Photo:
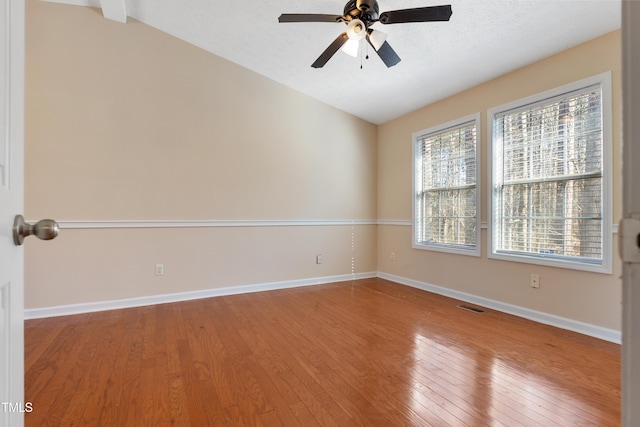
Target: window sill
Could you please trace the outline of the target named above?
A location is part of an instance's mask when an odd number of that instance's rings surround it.
[[[412,246],[414,250],[415,249],[438,252],[461,255],[480,257],[481,255],[479,246],[469,248],[460,246],[453,245],[449,245],[421,244],[414,242]]]
[[[490,250],[487,258],[492,259],[532,264],[543,266],[553,267],[605,274],[612,274],[611,263],[605,260],[600,264],[593,263],[579,262],[554,258],[547,258],[540,256],[532,256],[503,253],[495,253]]]

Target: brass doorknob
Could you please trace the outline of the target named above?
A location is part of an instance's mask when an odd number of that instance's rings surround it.
[[[25,237],[33,235],[42,240],[50,240],[55,238],[59,233],[59,226],[56,221],[49,219],[45,219],[33,224],[26,223],[22,215],[16,215],[13,228],[13,237],[15,245],[22,245]]]

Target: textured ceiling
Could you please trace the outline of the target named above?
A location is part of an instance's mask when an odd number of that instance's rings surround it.
[[[346,1],[326,0],[303,1],[283,0],[248,0],[243,2],[222,0],[125,0],[127,15],[344,111],[376,124],[380,124],[498,76],[619,28],[621,20],[621,0],[378,0],[380,12],[391,10],[446,4],[452,4],[453,14],[449,22],[414,23],[382,25],[376,22],[372,27],[388,34],[387,40],[403,61],[388,70],[370,47],[368,59],[351,57],[339,51],[322,69],[309,67],[323,51],[346,27],[341,23],[277,23],[280,13],[316,13],[341,15]],[[50,0],[57,2],[86,6],[101,7],[100,0]],[[102,0],[103,3],[120,3],[124,0]]]

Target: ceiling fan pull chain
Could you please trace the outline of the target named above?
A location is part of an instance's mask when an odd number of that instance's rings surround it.
[[[363,69],[363,61],[362,57],[364,56],[364,57],[367,61],[369,58],[369,48],[368,43],[362,43],[363,47],[364,46],[362,50],[361,49],[361,54],[360,59],[361,57],[361,62],[360,69]],[[366,50],[366,55],[365,52],[365,48]]]

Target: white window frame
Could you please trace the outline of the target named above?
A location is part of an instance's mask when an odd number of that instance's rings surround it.
[[[480,257],[481,253],[481,224],[480,220],[481,214],[481,146],[482,133],[480,112],[416,132],[412,133],[413,151],[413,173],[412,178],[413,182],[412,247],[415,249],[427,250]],[[476,168],[475,185],[476,193],[475,197],[476,215],[476,243],[474,247],[467,247],[460,245],[452,245],[436,243],[419,243],[417,238],[418,228],[417,202],[418,186],[418,165],[421,160],[421,155],[418,149],[419,145],[418,140],[427,135],[439,133],[469,124],[474,123],[476,130],[476,152],[475,156]]]
[[[531,96],[489,109],[487,113],[487,127],[490,131],[491,141],[488,145],[488,159],[487,166],[489,171],[488,182],[489,196],[488,223],[488,258],[497,259],[601,273],[612,274],[612,223],[613,219],[612,206],[613,189],[612,184],[612,107],[611,72],[606,72],[601,74],[584,79]],[[493,168],[496,139],[495,116],[503,112],[523,107],[531,104],[542,103],[547,100],[571,92],[586,88],[595,85],[600,85],[602,92],[602,142],[603,154],[602,163],[603,167],[602,182],[603,201],[602,206],[602,263],[587,263],[552,256],[505,253],[497,253],[494,229],[494,220],[498,218],[494,213],[496,194],[494,184],[497,180],[494,175],[498,168]]]

